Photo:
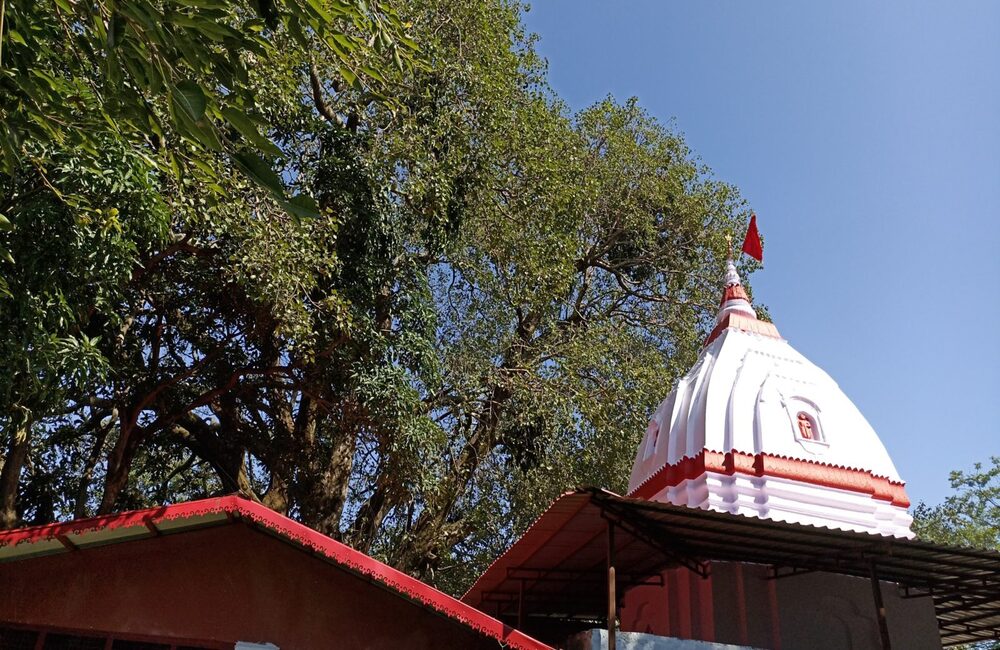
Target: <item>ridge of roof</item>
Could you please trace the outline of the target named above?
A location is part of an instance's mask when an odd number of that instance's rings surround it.
[[[842,537],[846,539],[869,534],[819,524],[781,521],[761,518],[755,515],[725,512],[702,508],[696,508],[667,502],[655,501],[618,494],[604,488],[587,486],[583,486],[565,494],[587,495],[592,499],[618,501],[642,508],[667,512],[693,512],[700,516],[722,520],[735,519],[750,526],[764,527],[805,533],[816,532]],[[878,537],[875,539],[884,546],[896,545],[930,551],[968,555],[1000,562],[1000,550],[942,543],[919,538]]]

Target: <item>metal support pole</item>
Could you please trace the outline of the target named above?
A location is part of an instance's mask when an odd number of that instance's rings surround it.
[[[886,611],[883,600],[880,583],[878,578],[875,561],[870,561],[869,566],[870,578],[880,634],[882,650],[891,650],[891,645],[886,615]]]
[[[608,608],[607,622],[608,638],[608,650],[616,650],[616,621],[617,617],[616,606],[616,595],[615,562],[615,543],[614,539],[615,527],[613,522],[607,520],[607,564]]]

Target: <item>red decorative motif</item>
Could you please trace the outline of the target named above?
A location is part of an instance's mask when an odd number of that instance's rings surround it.
[[[226,496],[76,521],[0,532],[0,547],[65,538],[72,542],[74,536],[98,530],[112,530],[132,527],[145,529],[160,522],[197,517],[212,514],[224,514],[233,519],[243,519],[259,525],[325,557],[341,567],[370,578],[396,592],[500,642],[506,647],[528,650],[552,650],[549,646],[422,582],[320,533],[258,504],[236,496]]]
[[[664,489],[678,485],[683,481],[693,479],[708,471],[727,475],[742,474],[751,476],[784,478],[822,486],[853,491],[906,508],[911,504],[904,490],[904,485],[862,470],[835,466],[797,459],[785,458],[764,453],[754,455],[741,452],[723,453],[705,450],[694,457],[687,457],[674,464],[663,467],[627,496],[635,498],[649,499]]]

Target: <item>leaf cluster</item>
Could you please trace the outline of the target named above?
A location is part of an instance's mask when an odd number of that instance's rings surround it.
[[[37,154],[51,147],[96,154],[111,139],[127,144],[163,174],[201,176],[201,185],[224,195],[212,158],[223,152],[240,171],[285,204],[292,214],[316,214],[308,199],[287,200],[283,181],[271,170],[274,164],[284,153],[266,134],[272,126],[257,111],[257,97],[251,78],[252,70],[287,47],[303,50],[319,47],[349,83],[387,101],[383,66],[405,67],[414,63],[415,46],[397,12],[377,2],[330,0],[256,0],[252,2],[229,2],[225,0],[126,0],[117,2],[70,0],[4,0],[0,39],[0,137],[0,170],[11,176],[25,156],[43,170],[47,162]]]
[[[955,493],[936,506],[920,503],[914,511],[913,530],[920,538],[945,544],[983,549],[1000,549],[1000,457],[992,456],[988,464],[976,463],[971,471],[953,471],[950,475],[950,484]]]

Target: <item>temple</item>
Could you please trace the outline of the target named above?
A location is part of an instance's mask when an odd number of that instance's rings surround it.
[[[0,650],[86,648],[121,650],[299,650],[334,648],[519,648],[527,650],[727,650],[758,648],[777,650],[922,650],[1000,639],[1000,552],[952,548],[913,539],[904,484],[873,428],[827,374],[795,351],[772,324],[759,319],[731,261],[725,271],[720,308],[698,360],[655,411],[637,451],[626,496],[593,487],[564,493],[484,572],[460,601],[245,498],[228,496],[79,521],[0,532]]]
[[[698,361],[654,413],[637,455],[629,484],[629,496],[693,507],[826,527],[911,538],[909,504],[902,482],[881,440],[859,411],[829,376],[790,346],[773,324],[758,320],[731,259],[728,263],[720,309]]]
[[[722,648],[847,649],[932,648],[999,638],[1000,622],[1000,554],[951,549],[914,540],[904,484],[878,435],[832,378],[794,349],[773,324],[759,319],[731,259],[724,271],[719,309],[696,362],[654,412],[636,453],[626,496],[586,487],[563,495],[479,579],[462,599],[552,645],[579,650],[620,647],[668,650]]]

